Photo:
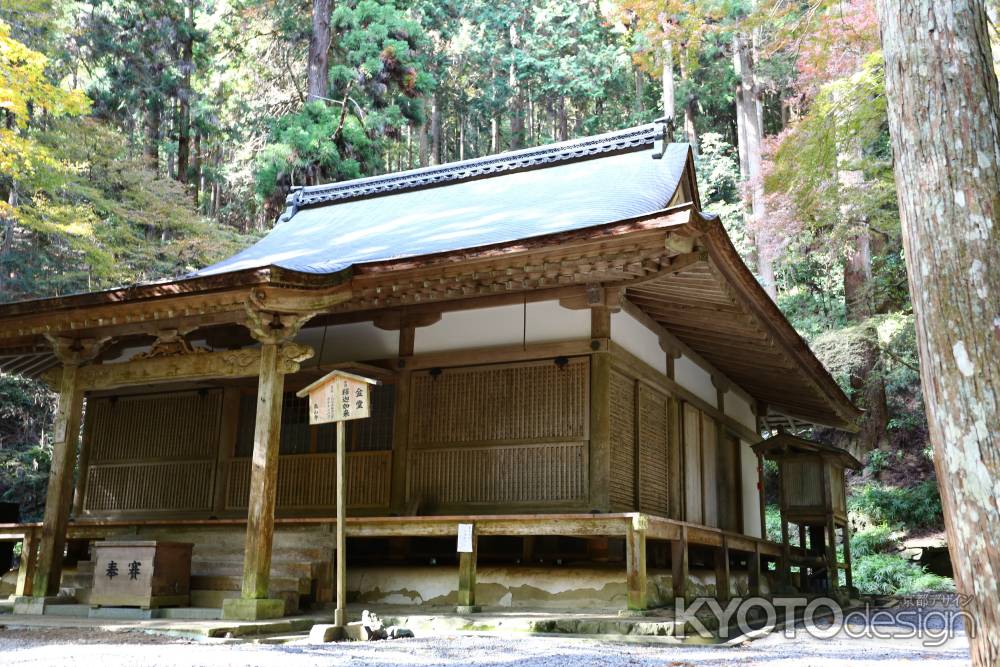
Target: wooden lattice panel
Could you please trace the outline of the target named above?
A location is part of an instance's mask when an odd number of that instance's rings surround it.
[[[420,499],[421,505],[432,509],[447,506],[472,504],[559,503],[582,501],[587,498],[588,472],[586,443],[545,443],[534,445],[521,445],[502,447],[455,447],[412,452],[410,456],[408,497]]]
[[[618,508],[635,509],[635,380],[613,370],[611,374],[610,396],[611,400],[611,469],[609,493],[611,504]]]
[[[331,454],[280,456],[278,471],[277,507],[281,509],[312,510],[331,510],[336,507],[336,455]],[[346,459],[347,507],[362,509],[388,507],[391,470],[391,452],[358,452],[348,454]],[[241,458],[228,461],[225,467],[225,506],[227,510],[241,510],[247,508],[251,467],[249,459]]]
[[[667,516],[669,507],[669,454],[668,439],[669,427],[667,411],[668,401],[666,396],[646,386],[639,386],[639,452],[640,510]]]
[[[433,448],[440,445],[463,443],[472,444],[551,441],[560,442],[584,440],[588,438],[589,418],[588,406],[589,384],[588,359],[576,357],[561,367],[552,360],[524,363],[445,369],[437,373],[422,371],[413,375],[410,435],[412,447]]]
[[[702,413],[702,465],[704,524],[713,527],[719,527],[718,476],[718,440],[716,422],[708,414]]]
[[[210,390],[94,399],[88,402],[87,413],[90,465],[117,462],[157,460],[187,460],[211,458],[215,455],[221,412],[221,390]]]
[[[703,523],[702,487],[701,438],[701,411],[686,402],[683,407],[684,477],[685,520],[696,523]]]
[[[193,461],[189,462],[171,462],[103,465],[89,468],[86,498],[83,509],[87,512],[115,513],[124,512],[187,512],[210,511],[212,507],[212,483],[214,463],[210,461]]]

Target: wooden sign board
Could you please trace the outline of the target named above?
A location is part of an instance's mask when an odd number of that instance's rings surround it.
[[[346,372],[336,370],[298,392],[296,396],[309,398],[309,420],[312,425],[371,417],[371,404],[370,387],[380,381]]]

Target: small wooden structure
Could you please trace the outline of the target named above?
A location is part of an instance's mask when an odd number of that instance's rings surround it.
[[[789,567],[798,565],[800,576],[798,586],[801,592],[836,594],[839,588],[839,569],[844,568],[847,590],[853,587],[850,548],[850,533],[846,503],[845,468],[860,469],[862,464],[844,449],[784,433],[780,433],[752,446],[757,454],[777,462],[779,469],[779,490],[783,552],[782,582],[789,584]],[[798,550],[792,550],[789,532],[790,523],[798,527]],[[844,561],[839,563],[836,550],[838,529],[841,533]]]
[[[141,540],[137,541],[105,541],[94,544],[95,576],[90,602],[93,605],[118,606],[135,606],[146,609],[168,606],[186,606],[189,602],[192,544],[186,543]]]

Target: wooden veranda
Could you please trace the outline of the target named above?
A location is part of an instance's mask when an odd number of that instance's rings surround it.
[[[533,537],[619,538],[624,540],[628,609],[639,611],[647,609],[647,548],[657,544],[668,547],[673,595],[678,598],[690,599],[689,559],[690,547],[709,548],[715,573],[717,599],[728,600],[732,595],[731,570],[734,566],[747,571],[749,596],[759,596],[762,592],[761,580],[771,566],[779,574],[784,571],[786,553],[781,544],[741,534],[637,512],[606,514],[526,514],[394,517],[351,517],[346,520],[347,538],[409,538],[424,537],[455,538],[458,524],[473,524],[474,536]],[[67,527],[68,542],[114,538],[132,534],[143,528],[211,529],[224,526],[241,527],[248,523],[242,519],[189,520],[94,521],[76,522]],[[16,595],[31,595],[36,564],[35,550],[42,530],[42,523],[0,524],[0,541],[23,540],[22,558],[18,574]],[[477,554],[475,550],[459,562],[458,596],[462,606],[475,606]],[[333,531],[336,521],[326,517],[276,518],[276,526],[306,526]]]

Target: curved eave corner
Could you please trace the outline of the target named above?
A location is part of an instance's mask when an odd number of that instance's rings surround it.
[[[857,421],[864,412],[853,404],[809,346],[766,292],[746,265],[733,245],[719,217],[698,211],[699,225],[705,232],[710,260],[742,298],[758,321],[773,335],[774,339],[790,356],[803,371],[806,378],[825,398],[832,411],[839,417],[841,423],[824,425],[856,433],[858,429]],[[805,418],[806,422],[816,422],[812,419]],[[775,409],[783,407],[775,404]],[[794,411],[788,411],[795,417]]]

